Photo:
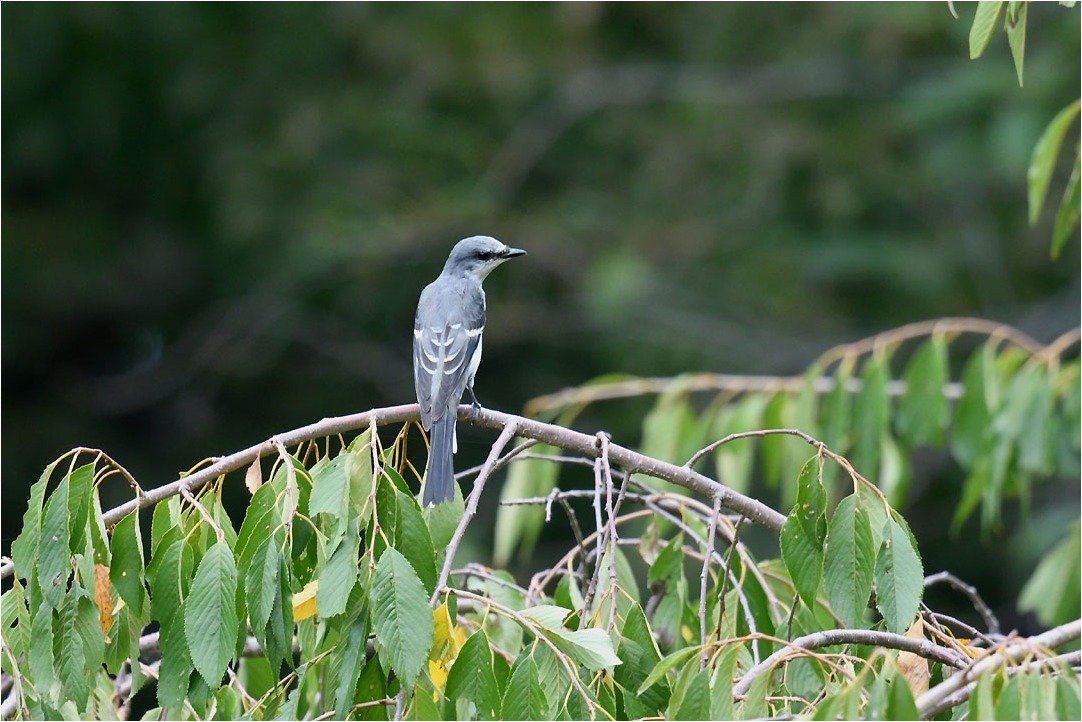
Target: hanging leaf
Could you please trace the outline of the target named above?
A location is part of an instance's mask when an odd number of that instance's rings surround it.
[[[541,685],[538,668],[528,649],[515,661],[502,702],[502,718],[517,720],[546,720],[550,719],[547,697]]]
[[[126,604],[130,607],[136,616],[141,616],[147,595],[144,585],[144,564],[142,539],[139,526],[139,510],[135,509],[114,526],[111,542],[111,566],[109,572],[110,581]]]
[[[1002,0],[981,0],[978,4],[976,14],[969,34],[970,59],[977,59],[983,54],[996,28],[996,24],[1002,4]]]
[[[1075,100],[1056,115],[1043,132],[1033,149],[1027,174],[1029,217],[1030,224],[1035,225],[1043,207],[1047,192],[1066,132],[1080,112],[1080,100]]]
[[[889,630],[901,634],[908,629],[916,615],[923,592],[923,570],[919,555],[911,536],[898,520],[893,511],[888,519],[883,539],[876,558],[874,573],[877,606]]]
[[[189,595],[185,603],[184,630],[193,664],[210,687],[217,688],[233,652],[239,630],[234,601],[237,582],[237,572],[232,551],[224,541],[215,544],[208,550],[199,564]]]
[[[831,609],[850,627],[860,627],[871,591],[876,551],[867,512],[859,504],[856,494],[851,494],[840,501],[830,521],[827,535],[824,568],[824,590]]]
[[[421,671],[433,640],[434,630],[432,613],[424,587],[406,558],[391,546],[382,553],[377,563],[369,592],[372,609],[371,616],[376,637],[383,651],[380,657],[410,686]]]
[[[929,444],[939,445],[948,420],[949,406],[944,390],[949,377],[946,342],[942,336],[934,336],[919,348],[908,363],[903,376],[906,388],[897,408],[897,424],[899,435],[910,446]]]
[[[1014,0],[1008,3],[1008,7],[1005,24],[1008,41],[1017,74],[1019,85],[1023,87],[1023,74],[1027,9],[1028,2],[1024,0]]]
[[[1076,152],[1072,171],[1069,177],[1054,223],[1051,256],[1054,260],[1058,258],[1069,236],[1079,223],[1080,195],[1080,163],[1082,157]]]

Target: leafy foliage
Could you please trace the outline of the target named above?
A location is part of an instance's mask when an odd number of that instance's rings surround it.
[[[675,462],[744,447],[716,469],[736,474],[746,488],[762,488],[767,472],[792,503],[773,553],[759,560],[741,540],[742,522],[691,496],[682,487],[641,472],[620,483],[602,445],[594,462],[599,485],[591,492],[557,491],[561,463],[535,459],[511,462],[521,469],[546,464],[555,471],[520,478],[514,493],[534,497],[503,508],[534,511],[587,494],[595,504],[576,524],[596,527],[551,568],[537,570],[526,588],[505,572],[470,564],[450,574],[455,545],[437,548],[432,537],[449,538],[443,516],[422,513],[411,490],[420,484],[405,455],[406,424],[388,447],[372,426],[334,454],[317,440],[280,453],[270,477],[243,472],[252,498],[238,532],[220,502],[226,475],[193,493],[182,483],[154,504],[148,545],[136,509],[106,528],[95,483],[120,469],[102,454],[78,466],[83,449],[48,466],[29,501],[24,532],[13,546],[15,579],[3,600],[4,672],[13,677],[14,716],[92,716],[108,712],[113,688],[129,699],[150,680],[162,715],[176,716],[388,718],[395,708],[403,718],[522,719],[751,717],[787,714],[876,718],[927,715],[942,703],[929,678],[947,686],[972,658],[1000,661],[1019,653],[956,638],[948,623],[921,611],[925,575],[917,542],[895,504],[905,497],[904,460],[916,446],[950,443],[958,462],[973,471],[956,505],[961,520],[980,507],[986,523],[995,521],[1007,496],[1025,497],[1045,474],[1078,472],[1078,362],[1053,355],[1066,344],[1036,349],[1008,328],[996,327],[962,365],[961,382],[949,381],[953,341],[980,323],[945,319],[832,351],[786,388],[721,396],[700,412],[694,403],[703,379],[678,378],[644,422],[643,446]],[[989,718],[1070,713],[1080,706],[1076,675],[1057,675],[1058,656],[1043,667],[988,666],[968,703],[971,715]],[[1077,635],[1078,532],[1039,565],[1019,602],[1069,637]],[[774,413],[832,438],[830,448],[804,431],[761,429]],[[866,475],[840,455],[862,452],[874,471]],[[760,445],[758,462],[748,448],[783,435],[785,447]],[[529,530],[513,538],[503,531],[504,545],[530,542]],[[564,444],[553,425],[546,450]],[[901,348],[913,349],[904,364],[896,362]],[[694,448],[727,431],[701,453]]]

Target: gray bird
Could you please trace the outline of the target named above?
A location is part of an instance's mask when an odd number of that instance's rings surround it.
[[[486,302],[482,282],[491,271],[509,258],[525,255],[526,251],[509,247],[492,237],[474,236],[459,241],[452,250],[439,277],[422,291],[416,313],[413,352],[415,388],[421,411],[422,425],[430,434],[431,447],[422,504],[428,506],[451,500],[454,495],[453,465],[452,454],[458,450],[455,429],[457,409],[464,392],[469,391],[474,407],[480,408],[473,390],[474,378],[480,361],[486,314]]]

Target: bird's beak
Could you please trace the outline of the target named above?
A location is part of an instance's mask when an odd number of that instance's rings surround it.
[[[519,256],[527,255],[527,251],[520,249],[507,247],[501,254],[504,258],[509,258]]]

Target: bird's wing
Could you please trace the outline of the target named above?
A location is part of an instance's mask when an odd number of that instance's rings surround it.
[[[422,422],[428,428],[433,418],[438,418],[458,404],[469,378],[471,362],[480,343],[483,330],[483,317],[479,319],[465,319],[447,324],[430,324],[419,318],[414,331],[414,359],[415,387],[422,414]]]

